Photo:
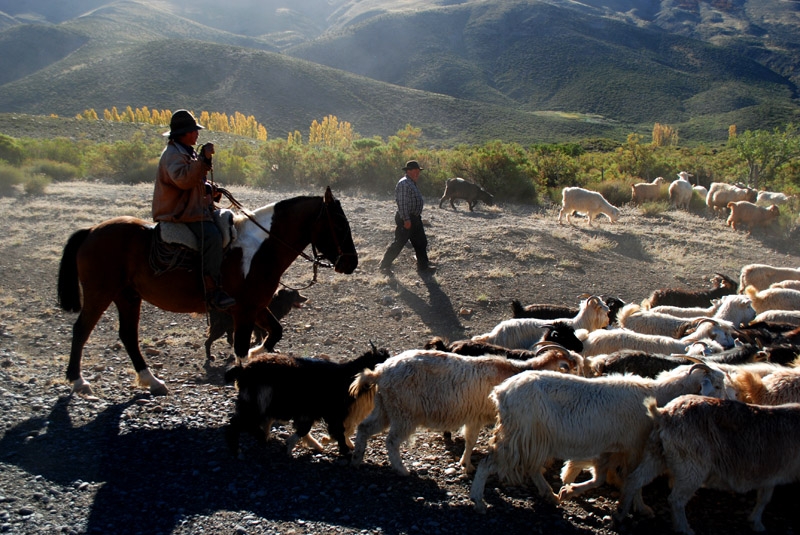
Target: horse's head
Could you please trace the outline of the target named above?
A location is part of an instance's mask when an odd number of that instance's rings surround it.
[[[322,209],[313,240],[314,246],[320,251],[323,256],[333,263],[336,272],[347,274],[353,273],[358,264],[358,258],[355,246],[352,238],[350,226],[339,201],[333,195],[329,186],[327,187],[323,199]]]

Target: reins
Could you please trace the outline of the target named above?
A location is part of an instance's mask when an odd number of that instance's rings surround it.
[[[228,199],[232,206],[236,208],[269,237],[271,237],[286,247],[313,264],[313,278],[311,282],[304,287],[296,288],[290,287],[279,281],[281,285],[288,289],[301,290],[308,288],[317,282],[318,270],[319,267],[332,268],[336,265],[324,260],[322,256],[318,254],[315,245],[311,243],[313,258],[301,250],[299,251],[278,237],[273,234],[266,228],[258,222],[254,215],[237,200],[233,196],[228,190],[222,187],[215,186],[217,191],[223,195]],[[343,255],[336,234],[332,230],[332,234],[340,257]],[[323,199],[322,208],[327,214],[329,224],[333,228],[329,213]]]

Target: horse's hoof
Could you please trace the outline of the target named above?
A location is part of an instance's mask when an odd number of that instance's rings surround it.
[[[156,396],[165,396],[169,394],[169,391],[165,384],[155,384],[150,387],[150,391],[151,395]]]
[[[72,393],[84,396],[93,396],[93,390],[90,385],[86,380],[81,377],[75,381],[73,383]]]

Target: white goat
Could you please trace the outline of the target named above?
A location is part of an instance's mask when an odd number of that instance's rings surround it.
[[[693,534],[685,512],[686,504],[700,487],[743,493],[756,489],[757,503],[749,517],[755,531],[765,531],[761,516],[777,485],[791,483],[800,480],[800,457],[797,453],[797,445],[800,441],[800,404],[790,404],[773,407],[746,404],[738,401],[712,399],[694,395],[686,395],[673,400],[662,409],[657,408],[655,400],[649,400],[646,406],[655,428],[648,441],[642,461],[627,479],[623,488],[617,520],[626,517],[634,501],[638,501],[642,488],[659,475],[668,471],[671,477],[672,487],[669,498],[675,531],[685,534]]]
[[[488,455],[481,462],[475,475],[470,495],[478,512],[485,512],[483,493],[488,476],[495,473],[503,481],[513,485],[522,484],[528,477],[532,478],[541,496],[556,502],[575,496],[603,484],[611,464],[622,461],[623,466],[635,467],[653,424],[641,406],[646,398],[653,397],[663,403],[685,393],[699,393],[721,397],[725,396],[724,373],[704,364],[680,367],[660,375],[656,380],[629,375],[614,375],[589,379],[546,372],[525,372],[509,379],[493,390],[491,397],[497,407],[497,420]],[[579,484],[564,486],[556,496],[542,474],[543,467],[553,458],[563,459],[592,460],[595,467],[593,479]],[[636,508],[648,510],[640,498]]]
[[[800,310],[800,290],[796,290],[779,288],[769,288],[758,292],[754,286],[749,286],[745,289],[745,293],[751,300],[753,309],[758,313],[762,313],[768,310]]]
[[[800,370],[793,368],[782,368],[763,376],[745,369],[738,370],[730,375],[732,383],[737,392],[737,399],[747,403],[761,405],[778,405],[788,403],[800,403]]]
[[[638,203],[657,201],[661,195],[661,187],[665,180],[663,177],[658,177],[649,183],[637,183],[631,186],[631,202]]]
[[[701,335],[706,333],[705,329],[713,329],[713,325],[708,323],[709,327],[704,327],[703,333],[696,332],[689,336],[679,339],[668,336],[654,335],[638,333],[629,329],[597,330],[592,332],[576,331],[576,335],[584,344],[583,356],[587,357],[610,353],[626,349],[642,351],[649,353],[668,354],[685,354],[688,346],[699,341],[704,341],[711,352],[718,352],[723,350],[723,344],[709,339],[707,340]]]
[[[757,315],[752,321],[753,324],[760,322],[771,323],[782,323],[796,326],[800,326],[800,311],[784,310],[767,310]]]
[[[409,350],[391,358],[376,367],[374,371],[365,370],[352,382],[351,391],[358,392],[377,384],[373,411],[358,427],[352,459],[352,465],[361,465],[369,438],[389,428],[386,440],[386,448],[392,467],[403,476],[409,474],[401,460],[400,447],[419,427],[449,432],[464,427],[465,447],[460,463],[466,472],[472,472],[471,455],[481,428],[494,422],[496,411],[488,396],[494,386],[511,376],[526,370],[542,369],[555,370],[570,370],[576,356],[559,346],[547,345],[540,349],[540,355],[526,361],[518,361],[499,356],[471,357],[431,350]]]
[[[759,291],[769,288],[771,284],[778,282],[789,280],[800,280],[800,268],[780,267],[763,264],[748,264],[741,269],[739,283],[739,292],[743,293],[748,286],[752,286]]]
[[[700,316],[689,318],[676,316],[652,310],[642,310],[639,305],[631,304],[625,306],[619,313],[618,322],[621,327],[645,334],[653,334],[671,336],[676,338],[684,336],[683,332],[689,323],[707,318],[709,316]],[[737,295],[727,295],[719,300],[718,310],[709,318],[715,320],[721,325],[726,324],[729,329],[733,330],[741,324],[750,322],[757,315],[747,296]]]
[[[693,176],[684,170],[677,174],[679,178],[671,183],[668,190],[671,205],[677,209],[683,208],[688,210],[693,194],[693,188],[687,177]]]
[[[757,194],[756,202],[759,206],[780,205],[786,204],[790,201],[790,197],[784,193],[780,192],[772,192],[764,190],[760,190]]]
[[[554,320],[546,320],[534,318],[513,318],[503,321],[495,326],[491,332],[471,337],[473,341],[494,344],[513,349],[527,349],[540,340],[546,331],[546,326],[552,324]],[[605,328],[609,323],[608,313],[610,308],[597,296],[592,296],[581,301],[578,314],[573,318],[562,319],[558,321],[570,325],[576,330],[583,330],[592,331]]]
[[[770,285],[769,288],[778,288],[789,289],[800,290],[800,280],[782,280],[784,281],[777,282]]]
[[[577,187],[565,187],[562,191],[562,207],[559,213],[558,221],[560,225],[565,214],[567,221],[571,225],[571,216],[573,212],[585,213],[588,217],[588,223],[591,227],[593,219],[601,214],[605,215],[613,223],[618,220],[620,213],[619,209],[610,204],[599,192],[584,189]]]
[[[705,200],[706,199],[708,194],[708,190],[707,188],[703,186],[698,184],[693,186],[693,191],[697,193],[701,198]]]

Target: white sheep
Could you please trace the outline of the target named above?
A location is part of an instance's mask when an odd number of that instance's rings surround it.
[[[352,465],[361,465],[369,438],[389,428],[386,440],[386,448],[392,466],[401,476],[410,474],[401,460],[400,447],[419,427],[443,431],[451,431],[463,427],[465,447],[460,463],[466,472],[472,472],[471,455],[481,429],[494,421],[496,410],[488,396],[493,387],[514,374],[533,369],[570,370],[572,363],[577,356],[560,347],[548,346],[541,348],[539,356],[525,361],[510,360],[502,356],[464,356],[433,350],[409,350],[389,359],[376,367],[374,371],[366,370],[356,376],[350,389],[356,393],[377,384],[372,413],[358,425],[352,459]]]
[[[760,190],[757,194],[756,204],[760,206],[779,205],[787,204],[790,201],[791,197],[781,192],[772,192],[764,190]]]
[[[661,193],[661,187],[665,180],[663,177],[657,177],[652,182],[646,183],[637,183],[631,186],[631,202],[638,203],[650,202],[659,200]]]
[[[594,218],[601,214],[605,215],[613,223],[618,220],[620,213],[619,209],[610,204],[600,193],[593,191],[577,187],[565,187],[562,191],[562,207],[559,213],[558,221],[560,225],[565,214],[567,221],[571,225],[571,216],[573,212],[585,213],[588,217],[588,223],[591,227]]]
[[[754,286],[749,286],[745,288],[745,293],[751,300],[753,309],[759,314],[770,310],[800,310],[800,290],[787,289],[781,288],[769,288],[758,292]]]
[[[614,375],[589,379],[546,372],[524,372],[505,381],[493,390],[491,398],[497,407],[497,420],[488,454],[480,464],[474,478],[470,495],[478,512],[485,512],[483,493],[488,476],[494,473],[507,484],[518,485],[532,478],[541,496],[556,502],[573,497],[604,483],[608,469],[615,463],[632,468],[637,465],[653,423],[641,406],[646,398],[654,397],[663,404],[681,394],[692,393],[722,397],[726,395],[724,374],[711,366],[695,364],[677,368],[651,379],[630,375]],[[592,480],[575,485],[565,485],[556,496],[542,474],[543,468],[553,458],[592,461],[595,468]],[[648,510],[639,499],[638,508]]]
[[[747,264],[741,269],[739,283],[739,292],[743,293],[748,286],[752,286],[759,291],[769,288],[771,284],[778,282],[789,280],[800,280],[800,268],[781,267],[764,264]]]
[[[734,230],[738,230],[744,226],[750,231],[758,227],[765,227],[770,225],[777,220],[780,214],[779,208],[775,204],[771,205],[767,208],[762,207],[748,201],[728,202],[727,207],[731,211],[726,221],[726,226],[731,226]]]
[[[693,188],[687,177],[693,176],[684,170],[677,174],[679,178],[671,183],[668,190],[671,205],[677,209],[683,208],[688,210],[693,194]]]
[[[725,210],[729,202],[743,201],[755,202],[757,195],[757,191],[748,187],[741,187],[730,184],[718,182],[711,183],[706,199],[706,205],[715,213]]]
[[[642,488],[660,474],[669,471],[672,488],[669,497],[674,529],[683,534],[693,534],[685,512],[686,504],[700,487],[743,493],[756,489],[756,506],[748,517],[755,531],[765,531],[761,516],[777,485],[791,483],[800,480],[800,457],[797,453],[797,446],[800,441],[800,404],[789,404],[773,407],[748,404],[732,400],[722,400],[687,394],[673,400],[662,409],[657,408],[655,400],[649,400],[646,406],[655,428],[648,441],[642,461],[625,482],[616,519],[620,521],[626,517],[635,501],[637,506]]]
[[[534,318],[511,318],[496,325],[491,332],[471,337],[473,341],[494,344],[513,349],[527,349],[542,338],[548,326],[554,321]],[[592,331],[605,328],[609,323],[608,313],[610,308],[597,296],[592,296],[581,301],[578,314],[573,318],[562,319],[558,321],[571,326],[576,330],[583,330]]]

